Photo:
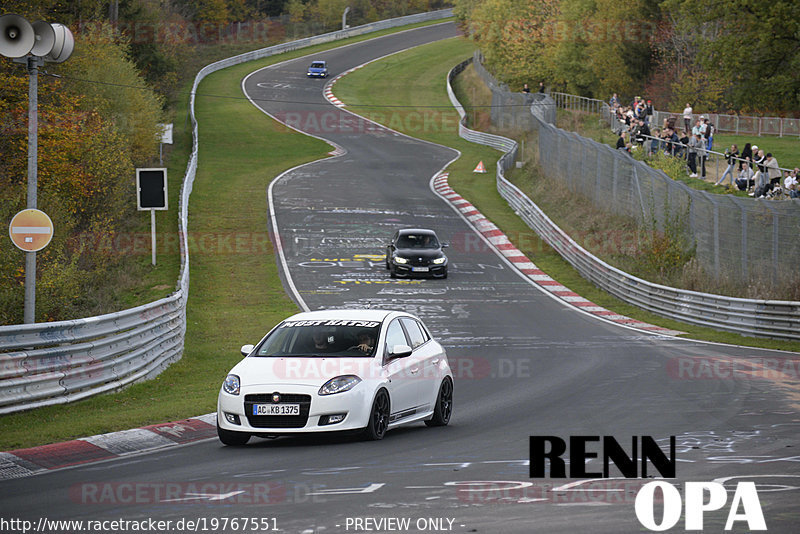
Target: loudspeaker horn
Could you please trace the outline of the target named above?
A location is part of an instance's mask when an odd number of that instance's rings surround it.
[[[74,41],[73,36],[69,28],[62,24],[58,23],[52,23],[51,26],[55,34],[55,41],[53,46],[51,52],[44,57],[45,61],[51,62],[60,63],[69,58],[73,51],[74,47]]]
[[[42,21],[37,21],[32,24],[35,35],[36,43],[33,47],[30,52],[32,55],[41,57],[45,56],[51,52],[55,43],[55,32],[49,23]]]
[[[32,25],[23,17],[13,14],[0,15],[0,55],[12,58],[17,58],[25,56],[30,53],[36,42],[35,35]]]

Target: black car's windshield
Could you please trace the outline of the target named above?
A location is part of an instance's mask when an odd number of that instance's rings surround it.
[[[406,234],[399,236],[395,247],[402,249],[437,249],[441,247],[435,235],[427,234]]]
[[[380,323],[376,321],[348,320],[314,320],[312,321],[286,321],[273,331],[257,348],[251,355],[257,357],[369,357],[374,354]]]

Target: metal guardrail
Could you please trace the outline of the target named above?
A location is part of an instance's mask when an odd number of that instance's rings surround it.
[[[603,105],[608,106],[604,101],[565,93],[555,92],[548,93],[555,102],[557,107],[568,110],[595,113],[599,113],[603,111]]]
[[[472,57],[454,67],[448,74],[447,87],[449,98],[461,117],[459,135],[470,141],[507,151],[498,163],[496,177],[498,192],[530,227],[558,252],[585,278],[604,290],[626,302],[666,317],[684,322],[748,335],[800,341],[800,302],[744,299],[677,289],[649,282],[626,273],[604,262],[583,248],[551,221],[533,201],[505,178],[504,174],[513,164],[516,153],[516,142],[503,137],[471,130],[465,126],[465,114],[451,87],[452,79],[472,61]],[[539,121],[539,128],[556,128],[545,122]]]
[[[180,277],[175,292],[168,297],[139,307],[100,316],[66,321],[20,325],[0,326],[0,415],[45,406],[70,402],[101,393],[118,389],[137,381],[154,377],[170,364],[181,358],[186,327],[186,302],[189,287],[188,224],[188,205],[198,162],[198,126],[194,111],[196,91],[200,83],[207,75],[230,66],[298,49],[413,23],[438,20],[452,16],[451,9],[386,20],[281,44],[232,57],[206,66],[196,75],[190,98],[190,115],[192,124],[193,146],[182,185],[179,207],[181,259]]]

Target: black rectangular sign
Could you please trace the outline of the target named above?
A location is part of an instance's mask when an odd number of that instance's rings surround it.
[[[167,168],[148,168],[146,169],[137,169],[137,210],[167,210]]]

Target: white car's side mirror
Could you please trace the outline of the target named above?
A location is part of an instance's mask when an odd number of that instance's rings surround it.
[[[413,351],[411,347],[406,345],[394,345],[390,350],[390,358],[400,358],[405,357],[411,355]]]
[[[253,350],[255,346],[251,344],[247,344],[242,346],[240,350],[242,355],[245,356],[249,355]]]

